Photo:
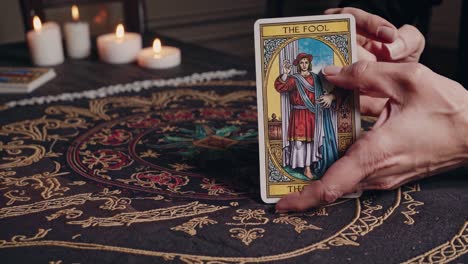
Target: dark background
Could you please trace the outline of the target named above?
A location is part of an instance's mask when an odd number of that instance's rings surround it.
[[[241,57],[253,62],[254,51],[253,38],[253,24],[256,19],[277,14],[284,16],[307,15],[320,14],[329,7],[336,7],[340,1],[336,0],[319,1],[315,0],[289,0],[285,1],[269,0],[240,0],[236,1],[220,0],[173,0],[169,1],[157,0],[146,0],[147,10],[147,25],[149,30],[187,42],[210,48]],[[427,21],[423,25],[419,24],[421,31],[426,31],[427,47],[422,61],[435,71],[451,78],[456,78],[457,68],[457,57],[462,0],[445,0],[440,4],[433,5],[432,12],[427,15]],[[122,13],[120,4],[98,4],[93,6],[80,7],[81,19],[91,22],[94,35],[112,31],[117,23],[121,21]],[[0,43],[7,43],[24,41],[23,23],[21,19],[19,0],[1,0],[0,7],[2,14],[0,18]],[[45,11],[48,19],[60,22],[70,20],[70,13],[69,8],[58,8]],[[429,0],[421,2],[432,2]],[[285,4],[276,5],[281,2]]]

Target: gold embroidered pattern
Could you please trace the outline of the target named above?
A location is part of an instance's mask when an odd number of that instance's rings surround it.
[[[466,221],[458,234],[457,234],[449,241],[421,255],[407,261],[402,264],[423,263],[432,263],[430,264],[446,263],[450,262],[467,253],[468,253],[468,221]]]
[[[359,237],[363,236],[370,232],[377,227],[383,224],[384,221],[393,213],[397,206],[390,207],[383,215],[377,217],[372,214],[376,211],[382,210],[383,207],[380,205],[372,205],[372,199],[368,199],[361,202],[365,209],[361,211],[360,216],[357,220],[345,230],[341,232],[327,243],[324,248],[329,248],[329,245],[334,246],[343,246],[347,245],[356,246],[360,246],[356,241]],[[397,199],[396,204],[400,206],[401,200],[401,187],[397,192]]]
[[[202,217],[194,218],[183,224],[175,227],[171,228],[171,230],[180,231],[182,231],[194,237],[197,233],[196,229],[197,227],[201,229],[204,225],[215,224],[219,222],[209,219],[208,216],[204,216],[206,217]]]
[[[132,184],[136,186],[140,186],[157,190],[161,190],[164,188],[169,191],[175,193],[189,193],[187,192],[181,192],[180,188],[188,184],[189,180],[187,176],[173,175],[166,171],[161,172],[157,171],[146,171],[132,174],[129,179],[118,179],[117,181],[123,182],[127,184]]]
[[[0,248],[6,248],[10,247],[26,242],[30,242],[44,238],[52,229],[44,229],[40,228],[35,236],[28,238],[27,236],[23,235],[16,235],[12,237],[10,241],[4,240],[0,240]]]
[[[329,241],[336,242],[335,238],[339,238],[343,233],[352,241],[358,243],[362,237],[373,229],[383,224],[386,218],[393,213],[394,208],[398,207],[399,199],[387,212],[383,211],[383,207],[369,201],[362,202],[356,198],[357,205],[355,218],[349,224],[341,229],[333,236],[309,246],[302,248],[296,248],[292,251],[269,256],[251,257],[225,257],[182,254],[174,252],[162,252],[132,248],[122,247],[92,243],[79,243],[79,241],[68,241],[46,240],[44,236],[35,240],[31,237],[32,241],[22,241],[15,244],[10,244],[6,246],[0,243],[0,248],[17,247],[35,247],[39,246],[52,247],[50,246],[83,250],[98,250],[140,255],[161,257],[166,260],[180,260],[189,263],[228,263],[265,262],[285,260],[294,261],[293,257],[304,256],[315,250],[329,248],[333,246],[342,246],[347,244],[338,244],[334,245]],[[267,224],[270,220],[275,222],[274,217],[268,215],[261,209],[257,210],[255,207],[244,211],[250,210],[251,213],[236,212],[237,219],[232,218],[238,221],[229,232],[232,237],[239,240],[240,247],[250,245],[257,239],[265,236],[266,230],[262,225]],[[119,203],[124,209],[126,205],[120,204],[117,200],[122,199],[117,191],[111,192],[107,189],[108,194],[98,199],[96,194],[91,194],[81,205],[88,201],[104,200],[105,204],[100,207],[106,207],[110,210],[119,207]],[[107,111],[109,118],[115,118],[116,114],[113,111],[113,106],[108,104],[103,108],[103,112]],[[328,215],[327,210],[321,208],[308,215]],[[0,171],[0,185],[1,183],[1,178],[12,176],[10,171]],[[132,200],[141,199],[153,199],[150,197],[133,198],[131,199],[122,197],[128,206]],[[239,209],[231,207],[240,205],[236,202],[230,202],[231,209]],[[69,197],[52,200],[62,202]],[[352,233],[357,227],[362,228],[359,232]],[[60,206],[61,211],[71,210],[77,208],[65,209]],[[81,185],[67,182],[61,184],[74,185]],[[154,200],[160,200],[165,198],[157,196]],[[144,107],[155,107],[154,105],[148,104]],[[4,212],[0,207],[0,218]],[[71,238],[75,239],[81,235],[77,234]],[[206,216],[197,218],[201,219],[205,218],[212,221]],[[350,234],[354,234],[357,238],[352,238]],[[134,105],[134,110],[141,106]],[[70,235],[63,239],[70,240]],[[256,214],[252,211],[263,211]],[[43,211],[50,210],[46,206]],[[194,227],[195,231],[203,232]],[[62,214],[65,219],[67,214]],[[377,216],[379,212],[384,214]],[[364,210],[360,211],[362,205]],[[368,210],[370,206],[374,209]],[[261,219],[266,217],[266,221]],[[35,183],[30,182],[31,186]],[[250,229],[246,228],[248,224]],[[134,210],[138,210],[137,206]]]
[[[173,164],[170,164],[170,165],[174,170],[179,171],[185,171],[191,169],[195,168],[194,167],[184,163],[177,163]]]
[[[101,116],[99,113],[95,113],[89,110],[89,109],[71,106],[59,105],[58,106],[54,106],[48,107],[45,111],[46,114],[51,115],[65,115],[65,117],[70,118],[76,118],[81,116],[91,118],[95,120],[103,119],[106,120],[111,120],[105,115]]]
[[[99,250],[131,254],[136,254],[146,256],[160,257],[166,260],[173,260],[177,257],[181,260],[190,263],[229,263],[268,262],[284,260],[304,255],[316,250],[330,248],[327,245],[330,241],[340,236],[344,233],[348,233],[362,223],[358,220],[371,217],[373,215],[361,215],[361,204],[359,199],[355,199],[357,207],[356,210],[356,215],[352,221],[333,236],[308,246],[289,252],[273,255],[257,257],[221,257],[209,256],[162,252],[139,249],[113,246],[91,243],[86,243],[63,241],[48,240],[24,242],[6,243],[0,243],[0,248],[24,247],[39,246],[54,246],[86,250]],[[398,188],[397,196],[395,201],[382,216],[376,217],[377,221],[372,224],[371,227],[366,229],[370,232],[374,228],[382,224],[395,210],[400,205],[401,199],[401,192]],[[34,241],[43,238],[46,234],[38,232],[43,235],[36,235]],[[371,214],[376,210],[368,210],[366,214]],[[360,236],[364,232],[359,232],[355,235]],[[366,223],[367,221],[362,222]]]
[[[265,229],[261,228],[243,229],[245,228],[233,228],[228,231],[232,234],[231,237],[236,238],[242,241],[244,244],[248,246],[254,240],[263,237],[263,233],[265,233]]]
[[[146,151],[141,153],[140,156],[141,157],[156,158],[157,158],[161,155],[155,151],[149,150]]]
[[[19,195],[24,195],[25,193],[25,191],[24,190],[18,191],[20,190],[13,190],[5,193],[4,196],[9,199],[10,199],[6,204],[7,206],[12,205],[17,201],[28,201],[32,198],[29,197],[19,196],[14,195],[14,193],[19,193]]]
[[[131,199],[126,197],[117,197],[116,195],[122,194],[120,190],[109,191],[109,189],[108,188],[104,188],[102,192],[97,195],[97,197],[103,197],[100,199],[102,199],[106,200],[105,204],[99,207],[100,208],[106,210],[114,211],[115,210],[123,210],[127,208],[127,206],[131,204]]]
[[[112,109],[133,108],[133,112],[147,112],[153,109],[157,110],[162,109],[167,109],[179,107],[181,102],[189,100],[199,100],[203,102],[205,106],[227,106],[233,102],[256,102],[256,95],[255,91],[238,91],[224,95],[220,95],[213,91],[202,91],[194,89],[178,89],[176,90],[169,90],[153,93],[151,98],[134,96],[130,97],[109,97],[100,99],[92,100],[89,106],[89,111],[94,114],[105,120],[110,120],[118,117],[118,114],[112,114],[106,113]]]
[[[51,131],[59,129],[64,129],[71,128],[75,129],[87,127],[86,120],[79,118],[71,118],[63,120],[55,119],[48,119],[44,116],[38,119],[32,120],[28,120],[14,123],[3,126],[0,130],[0,135],[7,135],[11,136],[16,134],[23,137],[13,137],[14,140],[24,139],[28,139],[45,142],[47,141],[51,141],[55,139],[60,140],[67,140],[67,137],[73,137],[77,135],[77,133],[73,133],[69,135],[52,134]]]
[[[74,219],[80,217],[83,213],[83,211],[79,210],[78,210],[75,208],[72,208],[68,209],[64,209],[45,217],[49,221],[50,221],[54,220],[62,216],[65,216],[66,219]]]
[[[269,222],[269,218],[265,217],[266,212],[262,209],[253,210],[251,209],[240,209],[236,210],[237,215],[232,217],[233,220],[240,221],[235,223],[225,223],[228,225],[245,226],[242,228],[232,228],[228,231],[231,233],[231,237],[238,239],[247,246],[256,239],[263,237],[263,233],[265,233],[265,229],[257,227],[249,229],[246,227],[253,225],[253,226],[264,225]]]
[[[21,140],[16,140],[10,142],[6,144],[0,141],[0,152],[5,151],[9,155],[14,157],[1,157],[0,161],[8,161],[4,163],[0,163],[0,169],[14,168],[28,166],[39,161],[45,156],[46,152],[45,148],[43,146],[32,144],[26,144]],[[33,153],[25,155],[24,152],[27,152],[24,150],[34,151]],[[4,156],[3,154],[0,156]]]
[[[72,205],[79,205],[83,204],[91,199],[92,193],[84,193],[81,194],[60,198],[37,202],[32,204],[17,206],[0,208],[0,219],[11,217],[20,216],[50,210],[66,207]]]
[[[251,209],[239,209],[235,211],[240,215],[232,217],[233,220],[236,220],[240,222],[238,223],[225,223],[228,225],[238,225],[242,226],[253,225],[263,225],[268,223],[269,219],[265,216],[266,212],[262,209],[253,210]]]
[[[314,209],[314,210],[310,212],[304,213],[305,216],[328,216],[328,213],[326,207],[322,207],[320,208]]]
[[[208,213],[228,208],[227,206],[216,206],[205,204],[201,204],[197,201],[191,203],[172,207],[155,209],[146,211],[123,213],[118,214],[112,217],[105,218],[91,217],[85,220],[68,222],[68,224],[80,225],[84,228],[91,227],[101,227],[122,226],[126,225],[127,226],[137,223],[153,222],[186,217]]]
[[[127,143],[131,139],[132,135],[128,131],[120,129],[112,130],[109,128],[103,128],[101,131],[95,134],[89,139],[88,144],[93,145],[99,144],[106,145],[118,145]]]
[[[55,178],[57,177],[69,174],[68,172],[64,172],[60,173],[61,165],[57,162],[54,161],[55,169],[51,172],[45,172],[36,174],[31,176],[27,176],[19,178],[11,177],[6,177],[0,178],[0,184],[6,186],[27,187],[31,182],[31,185],[35,190],[42,189],[41,196],[43,199],[47,199],[51,198],[55,196],[63,196],[70,188],[66,187],[62,187],[61,183]]]
[[[81,186],[86,184],[86,182],[84,181],[75,181],[70,183],[67,185],[74,186]]]
[[[152,200],[157,201],[164,200],[164,196],[160,195],[156,195],[158,196],[150,197],[136,197],[131,199],[134,200],[143,200],[147,199],[148,200]]]
[[[49,210],[58,209],[70,206],[71,205],[82,205],[88,201],[98,201],[103,200],[107,202],[99,208],[109,210],[125,209],[128,204],[129,198],[119,198],[113,195],[121,193],[117,190],[110,193],[106,188],[104,191],[100,193],[92,194],[94,193],[84,193],[71,196],[47,200],[38,202],[31,204],[17,206],[7,207],[0,208],[0,219],[11,217],[19,216],[41,212]]]
[[[299,233],[306,230],[322,230],[322,228],[316,226],[311,224],[308,224],[307,221],[303,220],[298,217],[286,215],[283,215],[273,220],[273,223],[282,224],[288,224],[293,225],[296,232]]]
[[[401,212],[406,218],[407,219],[403,222],[408,225],[413,225],[415,222],[413,218],[410,216],[412,216],[419,213],[420,212],[414,209],[418,206],[424,205],[424,203],[419,201],[414,200],[414,199],[410,194],[412,193],[421,191],[420,186],[419,184],[415,184],[412,186],[408,186],[406,185],[401,188],[404,189],[408,189],[405,191],[403,191],[403,197],[405,201],[402,202],[403,205],[406,205],[407,211],[403,211]]]
[[[227,194],[235,196],[239,195],[238,194],[224,186],[224,185],[216,183],[215,179],[211,179],[205,178],[201,181],[204,183],[200,184],[200,185],[202,189],[208,190],[208,195],[217,196],[221,194]]]

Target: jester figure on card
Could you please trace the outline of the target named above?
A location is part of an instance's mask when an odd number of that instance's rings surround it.
[[[291,74],[292,67],[289,60],[285,60],[282,67],[283,73],[275,80],[275,89],[281,93],[282,101],[282,128],[283,134],[288,133],[283,138],[283,166],[293,169],[300,168],[304,168],[303,173],[308,179],[320,178],[326,170],[338,157],[336,130],[336,123],[335,96],[333,93],[333,88],[328,87],[324,87],[322,77],[312,71],[312,65],[313,55],[305,53],[299,53],[292,64],[297,67],[297,73]]]

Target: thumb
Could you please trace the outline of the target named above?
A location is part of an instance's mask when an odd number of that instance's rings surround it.
[[[402,97],[408,93],[408,87],[414,85],[415,77],[418,76],[417,72],[421,67],[415,67],[416,63],[391,63],[381,62],[359,61],[353,64],[342,68],[337,66],[326,66],[322,71],[327,80],[339,87],[346,89],[359,90],[362,94],[374,97],[384,98],[388,98],[397,103],[401,103]]]
[[[399,61],[413,61],[417,62],[424,49],[425,45],[425,38],[419,30],[413,26],[409,25],[405,25],[398,30],[398,35],[397,39],[393,42],[384,44],[382,48],[387,49],[387,53],[389,54],[390,60]]]

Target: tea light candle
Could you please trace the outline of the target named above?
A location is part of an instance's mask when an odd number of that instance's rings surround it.
[[[66,45],[68,56],[72,58],[79,59],[87,57],[90,55],[91,46],[90,35],[89,24],[85,22],[79,21],[79,10],[77,6],[73,5],[71,9],[72,14],[73,22],[69,22],[65,23],[64,28],[64,32]]]
[[[33,21],[33,25],[34,29],[28,32],[26,36],[29,48],[33,63],[38,66],[51,66],[63,63],[64,59],[63,49],[60,28],[58,24],[53,22],[49,22],[42,24],[40,18],[34,15]]]
[[[155,39],[153,43],[153,47],[142,49],[138,54],[137,58],[138,64],[142,67],[156,69],[164,69],[173,67],[178,66],[181,62],[181,52],[179,48],[168,46],[162,46],[160,39]]]
[[[130,63],[135,60],[138,53],[142,47],[142,43],[140,34],[134,33],[126,33],[122,24],[118,24],[115,34],[108,34],[102,35],[97,38],[97,42],[98,52],[101,60],[107,63],[116,64]]]

